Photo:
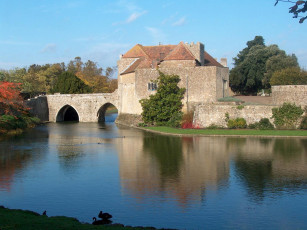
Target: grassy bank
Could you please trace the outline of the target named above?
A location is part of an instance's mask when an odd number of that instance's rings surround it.
[[[305,130],[263,130],[241,129],[181,129],[166,127],[145,127],[145,129],[168,134],[190,135],[223,135],[252,136],[298,136],[307,137],[307,131]]]
[[[80,223],[77,219],[73,218],[65,217],[61,216],[53,217],[49,217],[37,214],[37,213],[29,211],[8,209],[0,206],[0,229],[3,230],[41,230],[39,229],[46,230],[83,230],[100,229],[109,230],[107,229],[114,230],[131,229],[135,230],[142,229],[152,229],[154,228],[131,227],[127,227],[129,226],[124,227],[119,225],[112,225],[108,226],[104,225],[96,225]]]

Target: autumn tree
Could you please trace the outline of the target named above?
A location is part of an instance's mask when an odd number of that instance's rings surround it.
[[[24,105],[23,100],[20,96],[20,91],[21,85],[20,83],[4,82],[0,82],[0,115],[10,115],[17,116],[26,111],[26,109]]]
[[[307,18],[305,15],[307,11],[307,1],[300,1],[282,0],[276,0],[275,5],[275,6],[280,2],[284,2],[291,3],[292,5],[289,9],[289,13],[291,13],[293,14],[293,18],[300,18],[299,23],[303,23]]]

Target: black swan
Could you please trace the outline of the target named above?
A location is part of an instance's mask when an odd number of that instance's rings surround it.
[[[92,224],[95,225],[103,225],[112,223],[112,221],[107,219],[108,220],[96,220],[96,217],[93,217],[94,222],[93,220]]]
[[[103,213],[101,210],[98,215],[98,217],[104,220],[108,220],[112,218],[112,217],[113,216],[108,213]]]

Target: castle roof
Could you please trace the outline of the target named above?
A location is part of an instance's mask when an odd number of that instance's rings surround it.
[[[133,72],[137,69],[148,68],[155,68],[159,63],[163,61],[176,60],[196,60],[196,58],[183,42],[181,42],[177,45],[167,45],[149,46],[145,46],[138,44],[125,53],[121,58],[137,58],[124,70],[119,74],[125,74]],[[205,51],[204,54],[205,62],[205,66],[211,66],[224,67],[218,62],[210,55]]]

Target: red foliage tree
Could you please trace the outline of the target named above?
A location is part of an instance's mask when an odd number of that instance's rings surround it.
[[[4,82],[0,82],[0,115],[10,115],[17,116],[26,113],[28,109],[25,106],[22,98],[20,95],[20,89],[21,85],[20,83]]]

